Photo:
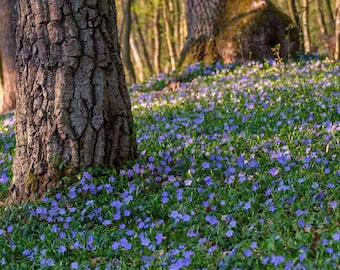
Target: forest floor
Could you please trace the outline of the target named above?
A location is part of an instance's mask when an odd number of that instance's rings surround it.
[[[181,75],[160,75],[130,89],[140,155],[139,159],[129,164],[121,171],[89,169],[79,176],[79,182],[70,186],[61,184],[59,188],[50,192],[42,201],[15,206],[0,206],[0,269],[337,269],[340,265],[340,80],[340,64],[324,60],[310,59],[292,63],[251,62],[241,65],[189,66]],[[0,167],[0,201],[5,201],[6,193],[11,180],[11,164],[15,146],[13,114],[1,116]],[[65,176],[60,183],[68,183]]]

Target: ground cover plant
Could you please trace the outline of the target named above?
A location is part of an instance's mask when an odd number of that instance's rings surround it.
[[[340,64],[315,59],[286,64],[252,62],[242,65],[190,66],[180,77],[182,82],[177,88],[159,91],[167,75],[152,78],[148,83],[134,86],[131,95],[140,153],[140,158],[119,171],[90,168],[79,176],[79,182],[70,185],[71,179],[64,177],[59,188],[50,191],[42,201],[9,207],[3,202],[0,208],[0,269],[336,269],[340,263],[340,213],[339,208],[340,188]],[[9,114],[1,117],[0,201],[4,202],[11,175],[11,164],[14,146],[13,115]]]

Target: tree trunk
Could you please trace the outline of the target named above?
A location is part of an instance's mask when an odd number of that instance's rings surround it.
[[[329,0],[325,0],[326,7],[329,18],[330,16],[330,21],[333,22],[334,22],[334,16],[332,8],[331,1]]]
[[[7,111],[15,109],[16,97],[16,85],[15,52],[16,45],[15,40],[15,16],[16,12],[15,5],[15,0],[0,0],[0,33],[1,63],[2,68],[1,68],[3,84],[0,88],[0,113],[3,113]]]
[[[340,59],[340,0],[335,0],[335,11],[334,15],[335,25],[335,49],[334,56],[335,60],[339,61]]]
[[[317,18],[320,29],[320,33],[323,35],[328,35],[328,34],[325,21],[323,8],[322,7],[322,1],[320,0],[316,0],[315,2],[316,6]]]
[[[142,52],[143,58],[142,58],[145,63],[150,76],[153,72],[153,69],[151,64],[149,54],[147,50],[147,48],[139,22],[138,17],[136,12],[133,12],[132,14],[134,23],[136,27],[137,34]]]
[[[131,107],[121,60],[116,23],[116,10],[113,0],[89,1],[45,0],[31,1],[19,0],[19,19],[17,29],[17,65],[18,91],[16,115],[16,153],[13,165],[14,175],[8,202],[22,202],[42,197],[47,188],[55,185],[65,173],[63,168],[76,172],[87,166],[107,166],[119,168],[125,161],[136,157],[136,141],[134,137]]]
[[[134,68],[131,60],[130,51],[130,44],[129,44],[131,28],[131,0],[122,0],[124,1],[122,4],[123,9],[124,23],[122,31],[122,52],[123,52],[122,56],[124,64],[126,69],[127,74],[127,81],[131,84],[135,83],[136,82],[136,78]]]
[[[299,28],[301,27],[299,16],[297,9],[297,4],[295,0],[288,0],[288,6],[289,14],[296,26]]]
[[[173,22],[171,19],[171,14],[174,10],[170,9],[170,5],[171,1],[167,0],[165,2],[164,0],[163,10],[163,14],[165,33],[168,50],[170,60],[171,68],[173,71],[176,67],[176,62],[177,60],[175,46],[173,41],[174,33],[173,26]]]
[[[182,1],[181,0],[179,4],[180,6],[180,35],[179,40],[180,46],[178,55],[180,55],[182,49],[186,41],[187,35],[187,25],[186,20],[185,7],[185,3]]]
[[[184,66],[190,63],[202,61],[205,62],[211,62],[222,61],[227,63],[231,62],[263,58],[273,58],[272,48],[280,45],[280,56],[285,58],[299,49],[299,36],[298,29],[290,27],[292,23],[291,18],[276,8],[270,1],[262,0],[234,0],[230,1],[220,0],[205,1],[201,0],[186,0],[186,8],[188,31],[188,39],[182,50],[179,62],[179,66]]]
[[[161,56],[161,36],[160,21],[159,23],[160,17],[160,13],[159,4],[156,5],[156,10],[154,16],[153,28],[154,36],[154,66],[156,74],[159,74],[161,71],[160,54]]]
[[[143,81],[144,79],[144,73],[142,60],[137,47],[137,42],[135,41],[133,33],[131,33],[130,38],[130,46],[134,61],[134,65],[136,72],[137,70],[136,74],[138,75],[138,81]]]
[[[305,53],[310,53],[311,51],[310,30],[309,32],[309,19],[308,15],[309,11],[309,4],[308,0],[302,0],[302,29],[303,33],[304,49]]]

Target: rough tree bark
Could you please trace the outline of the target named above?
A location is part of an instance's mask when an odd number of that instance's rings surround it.
[[[0,113],[3,113],[7,111],[15,109],[16,97],[16,80],[15,57],[15,51],[16,46],[15,39],[15,22],[16,18],[15,0],[0,0],[0,33],[1,63],[2,68],[1,69],[3,82],[3,86],[0,89]]]
[[[22,202],[41,197],[48,187],[55,185],[64,173],[62,167],[77,171],[87,166],[102,166],[119,167],[127,160],[136,157],[136,141],[134,137],[131,107],[120,56],[116,23],[116,10],[113,0],[89,0],[85,1],[67,0],[37,0],[33,1],[19,0],[19,17],[17,29],[17,63],[18,93],[16,115],[16,153],[13,165],[14,176],[9,195],[9,202]]]
[[[180,66],[199,61],[208,62],[222,61],[226,63],[261,58],[273,58],[272,48],[280,44],[280,56],[285,58],[299,49],[299,38],[298,29],[294,27],[292,21],[289,16],[278,10],[270,1],[264,0],[214,0],[210,1],[196,0],[186,0],[186,8],[188,28],[188,39],[182,50],[179,65]]]

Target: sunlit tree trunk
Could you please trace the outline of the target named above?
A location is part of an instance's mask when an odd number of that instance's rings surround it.
[[[328,34],[325,21],[323,8],[322,7],[322,1],[320,0],[316,0],[315,3],[316,4],[317,18],[320,29],[320,33],[323,35],[327,35]]]
[[[309,9],[309,1],[307,0],[302,0],[302,27],[303,35],[304,49],[306,53],[310,53],[311,51],[310,30],[309,32],[309,15],[308,17]]]
[[[161,39],[160,20],[160,11],[159,4],[156,5],[156,10],[154,16],[153,26],[154,40],[154,59],[153,57],[155,71],[158,75],[161,71],[161,63],[160,59],[161,51]]]
[[[131,60],[130,51],[131,53],[130,46],[130,41],[131,25],[132,21],[131,20],[131,0],[122,0],[123,13],[124,19],[124,23],[122,31],[122,56],[125,68],[126,68],[126,72],[127,80],[131,84],[136,82],[136,78],[134,68]]]
[[[143,35],[141,27],[139,23],[138,17],[135,11],[132,13],[133,19],[133,21],[136,28],[136,32],[138,37],[139,43],[138,42],[143,57],[141,58],[147,68],[149,75],[148,73],[149,77],[153,72],[153,68],[151,63],[149,54],[148,52],[146,43],[144,38]]]
[[[1,68],[3,84],[0,88],[0,113],[15,109],[16,97],[16,80],[15,57],[16,44],[15,41],[15,32],[16,10],[15,8],[16,0],[0,0],[0,44],[1,60],[0,58],[2,68]]]
[[[340,60],[340,0],[335,0],[335,11],[334,15],[335,25],[335,48],[334,57],[336,60]]]
[[[170,60],[171,68],[173,71],[176,67],[176,62],[177,60],[175,47],[173,39],[174,36],[173,23],[171,19],[171,13],[173,13],[173,8],[171,0],[166,0],[164,1],[163,10],[163,18],[164,22],[165,34],[168,50]]]
[[[330,18],[330,21],[333,22],[334,22],[334,14],[332,8],[331,0],[325,0],[326,7],[327,13]]]
[[[133,61],[134,65],[135,68],[138,81],[143,81],[144,79],[144,72],[142,60],[138,49],[137,42],[135,41],[133,33],[131,33],[130,38],[130,44],[131,52],[133,56],[134,62]]]
[[[180,55],[181,50],[183,47],[185,43],[187,36],[187,26],[185,10],[185,5],[184,1],[179,0],[180,2],[180,38],[179,37],[180,44],[180,48],[178,56],[179,55]]]
[[[296,0],[288,0],[288,6],[289,14],[293,21],[296,25],[296,26],[300,28],[301,26],[299,16],[297,9],[297,5]]]
[[[17,33],[17,63],[18,90],[16,114],[16,152],[13,165],[14,176],[10,191],[9,202],[22,202],[42,197],[47,188],[55,185],[65,173],[64,168],[68,168],[68,172],[76,172],[87,166],[107,166],[119,168],[125,161],[136,157],[136,141],[134,135],[131,107],[121,60],[116,23],[116,12],[114,2],[110,0],[92,1],[42,0],[32,1],[20,0]]]

